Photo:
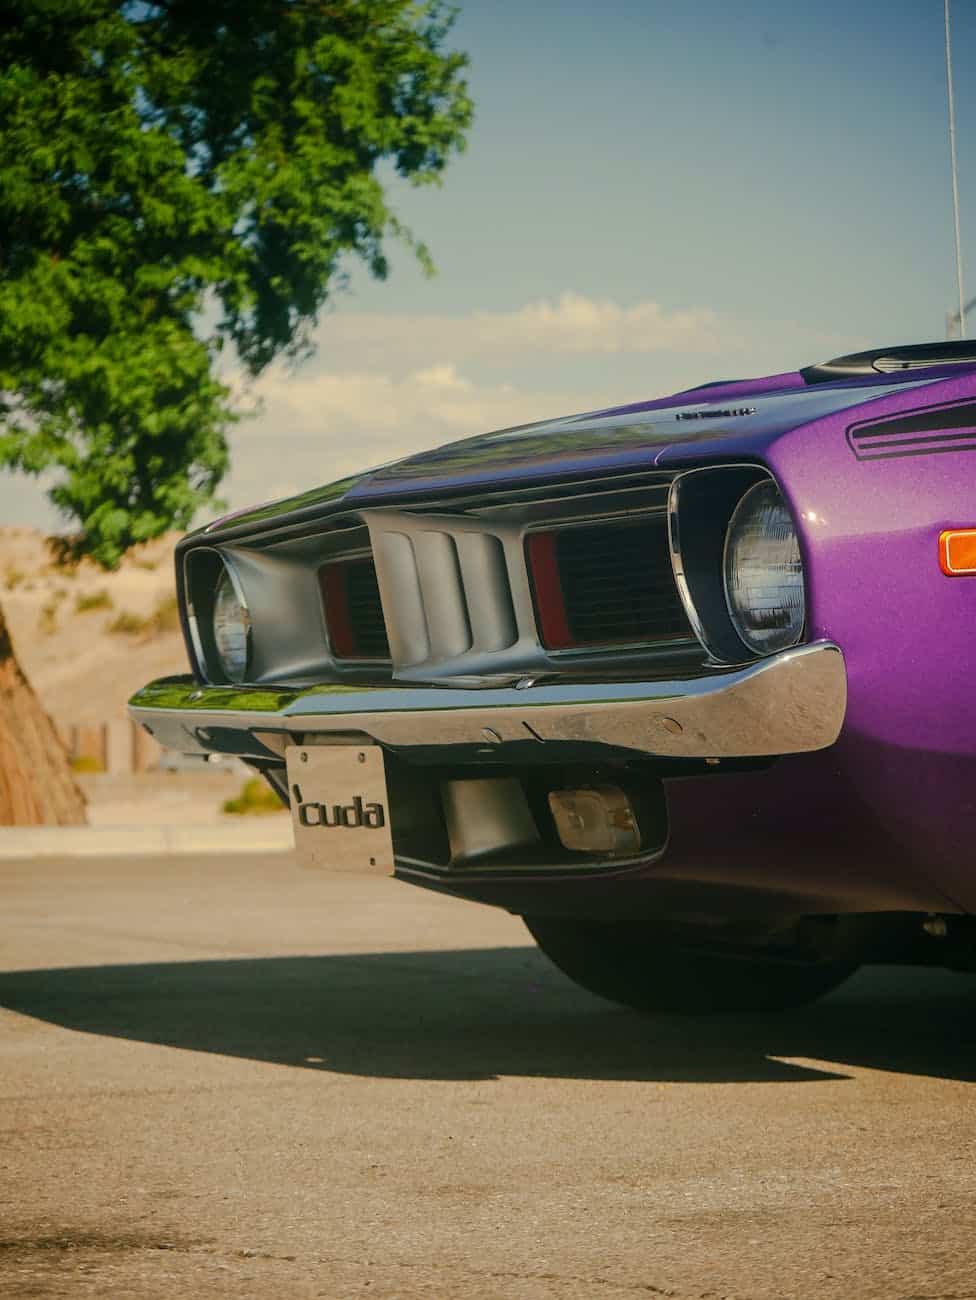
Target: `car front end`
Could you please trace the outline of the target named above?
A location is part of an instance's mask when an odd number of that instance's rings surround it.
[[[940,361],[885,371],[872,353],[862,369],[805,373],[706,387],[676,397],[471,439],[277,505],[227,518],[186,538],[177,552],[177,579],[193,675],[150,684],[132,700],[132,715],[164,745],[189,752],[236,754],[263,774],[293,809],[297,845],[309,863],[387,869],[403,879],[513,910],[544,924],[669,924],[775,936],[807,917],[964,915],[976,894],[958,850],[976,828],[972,796],[974,707],[963,675],[932,690],[931,672],[969,641],[975,585],[947,581],[934,556],[941,529],[964,522],[968,487],[956,456],[932,454],[933,443],[965,454],[963,407],[976,401],[976,366]],[[918,806],[934,763],[946,787]],[[951,702],[957,713],[932,725],[932,700]]]

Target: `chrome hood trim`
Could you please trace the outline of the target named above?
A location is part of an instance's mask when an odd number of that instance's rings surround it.
[[[534,741],[600,744],[666,758],[685,759],[762,757],[825,749],[837,739],[844,721],[847,696],[846,667],[838,645],[820,642],[774,655],[755,664],[685,680],[535,684],[500,688],[321,686],[296,690],[198,685],[188,678],[169,678],[147,686],[130,701],[130,714],[166,747],[194,753],[227,752],[256,757],[280,756],[288,743],[310,743],[310,738],[359,735],[391,747],[426,747]]]

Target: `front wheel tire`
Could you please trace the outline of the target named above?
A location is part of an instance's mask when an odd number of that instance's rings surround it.
[[[606,922],[526,915],[523,919],[543,953],[569,978],[592,993],[644,1012],[695,1014],[775,1011],[802,1005],[831,991],[857,969],[857,963],[793,954],[775,954],[761,950],[719,950],[684,936],[678,939],[659,926],[640,922]]]

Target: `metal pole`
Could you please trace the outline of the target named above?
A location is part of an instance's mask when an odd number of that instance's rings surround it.
[[[952,69],[950,27],[950,0],[944,0],[948,125],[952,187],[956,272],[959,309],[959,338],[965,337],[965,323],[966,307],[963,283],[961,248],[955,129],[954,99]]]
[[[951,339],[960,319],[958,312],[951,312],[946,314],[946,338]],[[976,306],[976,297],[972,297],[963,307],[963,320]]]

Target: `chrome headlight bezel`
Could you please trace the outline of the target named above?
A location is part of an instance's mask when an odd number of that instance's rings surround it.
[[[235,685],[248,680],[251,674],[253,650],[251,616],[246,594],[234,564],[223,552],[211,547],[200,547],[187,552],[184,562],[184,584],[186,621],[192,652],[199,676],[207,682],[218,685]],[[236,669],[226,664],[218,645],[214,620],[220,585],[226,581],[229,585],[235,600],[241,609],[245,651],[243,661]]]
[[[733,462],[706,464],[681,470],[673,477],[668,494],[669,542],[674,576],[686,614],[711,666],[747,664],[777,652],[744,640],[735,626],[727,597],[724,573],[727,535],[732,518],[751,490],[769,484],[774,491],[782,492],[769,470],[759,463]],[[802,644],[808,628],[804,627],[797,644]],[[806,606],[806,580],[804,576],[804,602]]]
[[[247,680],[251,659],[252,640],[250,612],[241,582],[233,566],[226,557],[222,557],[223,569],[214,588],[210,618],[214,651],[221,671],[229,682],[238,684]],[[236,632],[241,642],[237,659],[231,659],[229,647],[224,643],[218,625],[224,592],[229,594],[238,615],[238,626]]]
[[[774,479],[766,478],[750,487],[739,500],[728,522],[722,556],[722,580],[727,612],[736,635],[753,656],[763,657],[794,647],[802,642],[806,624],[806,595],[803,562],[796,525],[783,495]],[[742,569],[753,568],[749,582],[743,582]]]

